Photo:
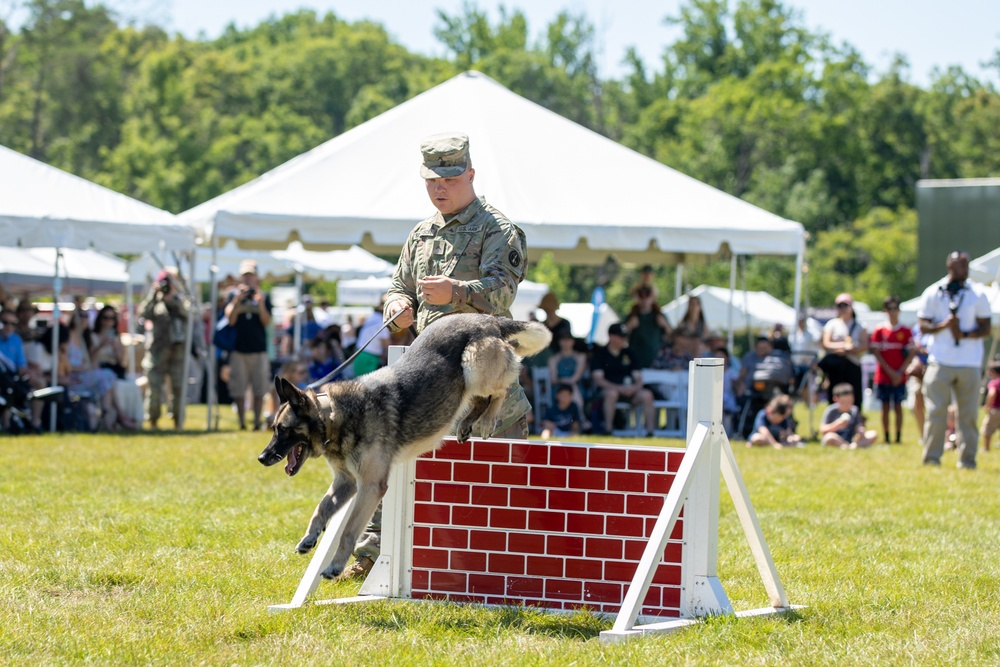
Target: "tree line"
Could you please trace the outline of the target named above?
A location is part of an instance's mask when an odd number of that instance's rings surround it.
[[[230,26],[217,39],[189,39],[166,31],[152,18],[126,17],[112,6],[77,0],[0,0],[0,144],[175,213],[214,197],[468,69],[482,71],[520,95],[699,180],[805,226],[808,233],[808,299],[824,305],[845,288],[872,304],[887,294],[914,295],[916,277],[915,182],[922,178],[989,177],[1000,173],[1000,96],[996,86],[956,67],[934,71],[926,88],[910,82],[908,62],[900,55],[885,72],[875,72],[855,48],[805,27],[800,14],[778,0],[688,0],[669,21],[681,29],[658,62],[644,62],[633,50],[625,54],[626,74],[617,79],[598,76],[596,29],[585,15],[562,12],[536,35],[521,11],[502,8],[496,21],[472,3],[453,15],[439,11],[435,36],[448,52],[444,58],[413,53],[392,39],[382,25],[303,10],[266,20],[245,30]],[[616,310],[627,310],[627,291],[636,269],[611,260],[601,267],[569,267],[542,260],[529,275],[549,283],[564,301],[588,300],[591,286],[603,283]],[[787,299],[792,291],[794,264],[789,258],[752,257],[744,265],[740,282]],[[728,285],[729,261],[713,261],[687,268],[686,281]],[[673,268],[657,267],[662,294],[673,293]],[[1000,47],[982,57],[1000,75]]]

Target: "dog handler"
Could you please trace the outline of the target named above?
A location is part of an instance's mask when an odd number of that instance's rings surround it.
[[[418,334],[431,322],[453,313],[482,313],[511,318],[510,307],[526,274],[526,245],[524,232],[474,192],[475,170],[471,164],[468,135],[456,133],[431,136],[421,144],[423,163],[420,169],[430,200],[438,212],[418,224],[411,232],[402,250],[385,304],[387,318],[408,306],[412,309],[400,315],[390,328],[397,332],[415,323]],[[523,391],[516,382],[509,392],[494,433],[473,433],[480,437],[526,438],[529,404]]]
[[[503,214],[476,194],[474,188],[475,170],[471,164],[468,135],[460,133],[446,133],[428,137],[420,146],[423,160],[420,170],[429,198],[438,212],[415,226],[402,249],[384,307],[386,319],[405,309],[389,327],[394,333],[416,324],[417,333],[436,320],[455,313],[480,313],[508,317],[519,285],[526,276],[526,242],[524,233]],[[527,415],[531,408],[522,388],[515,382],[510,389],[498,418],[496,433],[473,433],[476,437],[527,438]],[[356,563],[346,572],[347,576],[361,576],[369,570],[380,552],[381,505],[367,531],[359,541],[355,551]]]

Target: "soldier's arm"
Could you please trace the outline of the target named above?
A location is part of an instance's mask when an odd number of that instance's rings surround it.
[[[455,287],[452,302],[459,307],[467,305],[482,313],[491,314],[501,314],[508,311],[516,295],[517,287],[526,276],[526,245],[523,232],[509,221],[499,221],[498,228],[487,232],[483,245],[480,263],[480,276],[479,280],[459,281]]]

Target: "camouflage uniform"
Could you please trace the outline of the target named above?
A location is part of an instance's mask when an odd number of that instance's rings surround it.
[[[398,301],[413,308],[418,333],[431,323],[444,316],[456,313],[481,313],[511,317],[509,308],[526,273],[526,246],[524,233],[481,197],[472,202],[462,211],[446,220],[440,212],[418,224],[411,233],[402,251],[386,300],[386,306]],[[426,304],[416,290],[419,279],[437,275],[450,277],[463,282],[455,287],[451,303],[440,305]],[[516,384],[511,387],[498,420],[497,433],[502,433],[529,412],[530,406],[522,388]],[[479,437],[487,437],[491,434],[474,433]]]
[[[173,404],[173,417],[176,423],[180,413],[181,396],[186,387],[183,376],[183,367],[186,350],[186,329],[190,306],[189,301],[178,294],[164,295],[154,288],[139,304],[139,312],[145,320],[152,322],[152,341],[149,345],[142,364],[148,379],[148,418],[153,424],[159,419],[163,400],[163,386],[166,376],[170,379]]]

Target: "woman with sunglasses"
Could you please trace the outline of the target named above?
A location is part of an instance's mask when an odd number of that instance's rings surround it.
[[[93,329],[87,332],[88,344],[92,363],[99,367],[112,370],[120,380],[125,378],[125,349],[121,342],[118,330],[118,314],[113,306],[107,305],[100,310],[94,323]]]
[[[827,353],[818,364],[826,376],[830,388],[842,383],[850,384],[854,393],[854,404],[860,407],[862,403],[862,375],[860,358],[869,350],[869,337],[867,332],[856,320],[852,296],[847,293],[841,293],[835,300],[838,315],[824,325],[821,345]]]

